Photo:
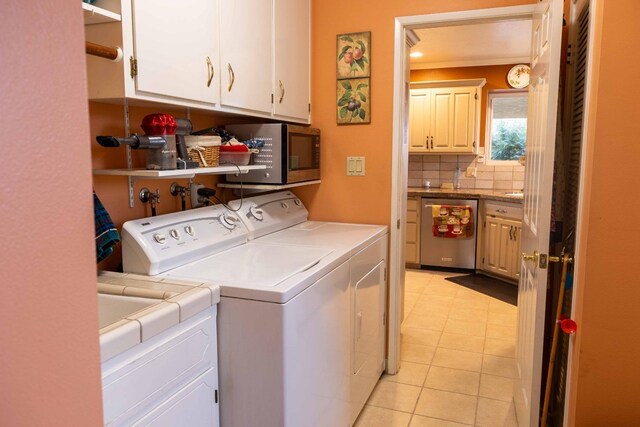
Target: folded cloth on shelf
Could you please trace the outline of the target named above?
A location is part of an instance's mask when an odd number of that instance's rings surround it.
[[[432,216],[433,220],[432,227],[432,232],[434,237],[449,238],[465,238],[472,237],[474,233],[472,207],[467,205],[433,205],[432,210]]]
[[[108,213],[94,191],[93,193],[94,205],[94,211],[95,233],[97,258],[97,262],[100,262],[112,254],[113,248],[120,240],[119,234]]]

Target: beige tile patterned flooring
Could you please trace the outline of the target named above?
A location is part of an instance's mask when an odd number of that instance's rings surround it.
[[[506,427],[517,426],[512,400],[513,380],[515,373],[515,335],[517,311],[516,307],[478,292],[473,291],[444,279],[458,274],[431,271],[407,270],[405,285],[405,319],[402,327],[401,368],[397,375],[384,375],[377,385],[356,423],[355,427],[437,427],[474,426]]]

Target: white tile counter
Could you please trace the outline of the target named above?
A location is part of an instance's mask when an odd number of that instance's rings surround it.
[[[110,272],[99,272],[97,283],[100,301],[100,336],[101,358],[103,362],[131,348],[192,317],[220,301],[220,289],[218,285],[202,282],[189,282],[130,274]],[[112,306],[119,303],[130,306],[129,311],[119,319],[111,313],[105,313],[105,310],[112,310]],[[130,297],[125,300],[112,301],[108,299],[118,299],[114,296]]]

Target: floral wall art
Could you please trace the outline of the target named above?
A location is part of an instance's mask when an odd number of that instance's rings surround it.
[[[370,123],[370,46],[371,32],[362,32],[360,33],[342,34],[337,36],[337,60],[336,64],[337,80],[336,94],[337,98],[337,124],[363,124]]]

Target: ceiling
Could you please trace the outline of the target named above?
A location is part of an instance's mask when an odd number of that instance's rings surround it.
[[[410,52],[422,52],[424,56],[417,58],[411,58],[411,69],[444,68],[521,63],[529,63],[531,40],[531,20],[512,20],[508,21],[419,29],[413,29],[420,39]]]

